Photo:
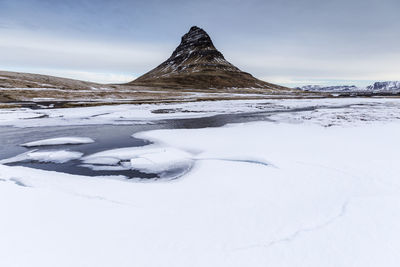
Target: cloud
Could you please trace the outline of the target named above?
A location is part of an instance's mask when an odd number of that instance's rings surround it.
[[[358,85],[374,80],[400,80],[400,42],[398,12],[400,5],[399,0],[357,0],[351,1],[339,0],[331,1],[309,0],[258,0],[240,1],[216,0],[192,1],[174,0],[166,2],[156,0],[140,1],[123,0],[115,2],[101,0],[91,1],[74,0],[68,1],[31,0],[11,1],[0,1],[0,68],[20,70],[28,69],[33,72],[46,70],[91,80],[115,82],[138,76],[155,67],[170,56],[180,37],[193,23],[202,26],[210,34],[216,46],[231,63],[261,79],[277,83],[299,85],[306,83],[336,83],[353,82]]]
[[[356,85],[362,86],[371,81],[396,80],[400,80],[400,51],[394,52],[389,50],[367,55],[360,49],[355,48],[351,49],[347,52],[338,52],[326,51],[317,46],[312,48],[303,47],[300,43],[297,47],[275,47],[271,45],[267,48],[257,50],[253,49],[249,51],[236,50],[230,51],[226,58],[243,70],[251,73],[255,76],[266,81],[287,85],[292,84],[296,86],[306,83],[312,84],[318,82],[333,84],[339,84],[351,82]]]
[[[109,42],[91,40],[69,39],[57,38],[53,36],[40,35],[28,32],[0,29],[2,40],[0,44],[0,49],[1,67],[40,69],[53,69],[84,70],[84,72],[103,73],[130,73],[134,76],[141,74],[156,66],[168,57],[170,53],[162,44],[152,44],[136,42],[123,43]]]

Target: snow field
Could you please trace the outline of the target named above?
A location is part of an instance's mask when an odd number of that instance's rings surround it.
[[[0,221],[0,264],[6,266],[244,266],[361,266],[397,266],[400,258],[397,252],[400,245],[400,186],[398,156],[400,124],[395,122],[361,124],[355,127],[323,127],[313,124],[293,124],[260,122],[230,125],[220,128],[161,130],[139,133],[134,136],[154,141],[156,145],[137,151],[138,158],[153,149],[155,159],[163,161],[166,155],[177,157],[180,153],[165,154],[158,146],[188,153],[199,159],[190,171],[180,179],[148,183],[98,177],[86,177],[33,169],[0,165],[0,208],[6,219]],[[126,148],[82,158],[95,161],[95,157],[109,160],[116,155],[127,160],[132,159],[132,149]]]

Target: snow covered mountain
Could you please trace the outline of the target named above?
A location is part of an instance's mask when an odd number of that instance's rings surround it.
[[[270,89],[274,90],[279,89],[283,89],[288,90],[288,88],[265,82],[257,79],[250,74],[242,71],[226,60],[221,52],[216,49],[209,35],[201,28],[194,26],[182,37],[180,44],[168,59],[157,67],[130,83],[132,85],[137,85],[155,87],[186,88],[204,89],[221,88],[253,88]]]
[[[335,91],[336,92],[341,91],[339,92],[346,91],[358,91],[359,89],[359,88],[353,85],[349,85],[331,86],[310,85],[305,85],[307,86],[299,87],[298,87],[294,89],[299,89],[305,91],[310,91],[327,92],[331,92]]]
[[[372,85],[371,85],[366,88],[367,90],[376,91],[400,91],[400,81],[387,81],[385,82],[376,82]]]
[[[305,91],[318,92],[369,92],[373,93],[386,92],[395,93],[400,92],[400,81],[386,81],[384,82],[376,82],[372,85],[370,85],[364,88],[359,87],[352,85],[329,86],[313,85],[308,85],[294,88]]]

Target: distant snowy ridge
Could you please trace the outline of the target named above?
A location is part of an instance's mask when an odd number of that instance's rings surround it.
[[[356,91],[360,90],[359,88],[353,85],[348,85],[330,86],[311,85],[305,85],[307,86],[297,87],[294,89],[298,89],[306,91],[324,91],[328,92],[337,91]]]
[[[384,82],[376,82],[372,85],[370,85],[364,88],[353,85],[326,86],[316,85],[308,85],[300,87],[296,87],[295,89],[297,89],[305,91],[328,92],[391,92],[395,93],[400,92],[400,81],[386,81]]]
[[[400,91],[400,81],[388,81],[384,82],[375,82],[373,85],[367,86],[366,90],[377,91]]]

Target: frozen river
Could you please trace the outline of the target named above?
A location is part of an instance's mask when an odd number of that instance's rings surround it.
[[[149,141],[132,137],[133,134],[145,131],[161,129],[186,129],[216,127],[220,127],[229,123],[235,123],[267,120],[271,113],[257,112],[258,113],[228,114],[215,115],[208,117],[181,119],[160,120],[147,124],[119,125],[90,125],[68,126],[48,126],[40,127],[18,128],[7,126],[0,127],[0,160],[13,157],[19,154],[24,153],[32,149],[20,145],[31,141],[68,136],[82,136],[91,138],[96,141],[88,144],[60,145],[48,145],[44,147],[36,147],[47,151],[56,150],[71,150],[80,152],[86,155],[108,150],[127,147],[138,147],[149,145]],[[143,173],[139,171],[131,170],[95,170],[81,166],[82,162],[78,159],[69,161],[64,163],[42,162],[28,160],[7,164],[11,166],[24,166],[46,170],[50,170],[68,173],[92,176],[115,175],[122,175],[128,178],[157,178],[157,173]]]
[[[283,109],[278,107],[275,109],[271,108],[267,110],[257,110],[250,112],[227,114],[220,114],[202,117],[192,118],[157,120],[146,123],[141,122],[137,123],[133,122],[129,125],[107,124],[85,125],[59,126],[38,126],[18,128],[7,126],[0,127],[0,160],[10,158],[36,148],[45,151],[72,150],[87,155],[109,150],[128,147],[141,147],[151,144],[148,140],[139,139],[131,136],[134,134],[145,131],[164,129],[196,129],[212,127],[220,127],[232,123],[241,123],[259,121],[264,121],[275,122],[270,116],[285,113],[298,113],[314,111],[321,109],[327,110],[332,109],[349,108],[350,104],[343,105],[326,106],[312,105],[300,107],[294,107]],[[82,163],[81,159],[74,159],[64,162],[38,161],[27,158],[27,159],[10,163],[7,165],[14,166],[22,166],[53,171],[90,176],[96,176],[119,175],[129,178],[159,178],[158,174],[149,172],[145,173],[138,170],[127,168],[117,169],[97,169],[89,168]],[[43,147],[23,147],[22,144],[37,140],[64,137],[66,136],[81,136],[93,139],[96,142],[81,144],[75,144],[47,145]],[[179,177],[184,174],[186,170],[177,169],[172,171],[169,176],[174,177]],[[164,109],[158,109],[158,112],[167,113]]]
[[[240,101],[204,102],[157,105],[126,105],[65,109],[4,109],[0,110],[0,245],[0,266],[142,266],[210,266],[255,267],[268,266],[303,267],[372,266],[397,267],[400,260],[400,178],[399,152],[400,148],[400,103],[399,99],[339,99]]]

